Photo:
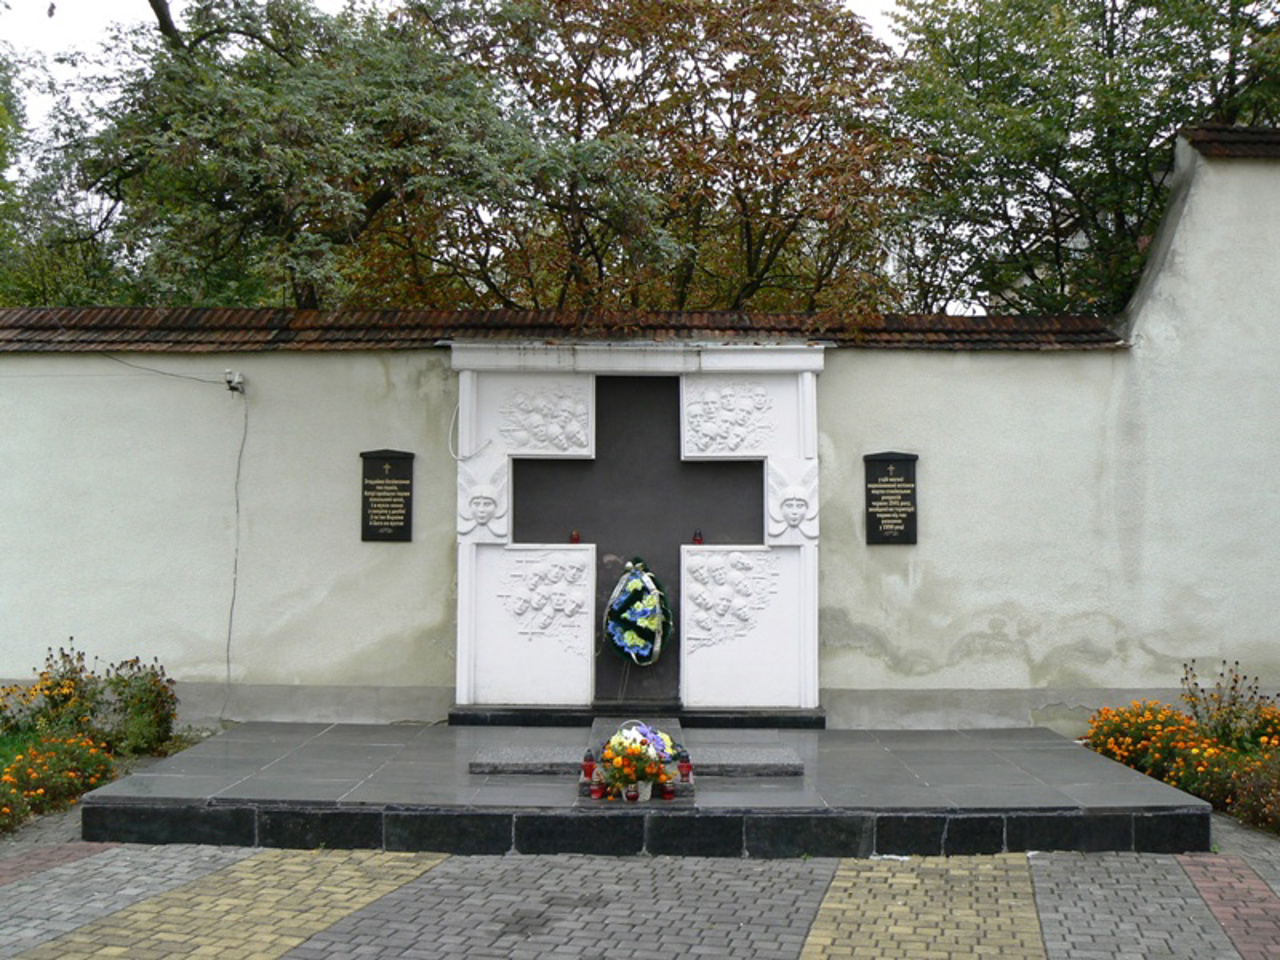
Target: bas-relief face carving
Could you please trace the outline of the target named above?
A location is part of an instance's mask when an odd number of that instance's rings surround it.
[[[506,463],[497,465],[488,475],[476,476],[476,467],[460,464],[458,478],[459,500],[457,532],[460,536],[482,541],[503,540],[507,536]],[[489,482],[483,481],[488,476]]]
[[[496,514],[497,504],[495,498],[481,494],[477,494],[471,498],[470,504],[472,516],[478,526],[487,526]]]
[[[784,500],[781,505],[782,516],[789,527],[797,527],[805,518],[808,508],[807,500],[803,497],[791,496]]]
[[[565,451],[589,448],[590,405],[582,394],[582,386],[560,383],[515,390],[508,394],[499,412],[503,422],[498,431],[510,449],[521,450],[537,449]]]
[[[692,391],[684,412],[687,442],[699,453],[731,453],[759,449],[772,435],[773,425],[769,417],[772,401],[766,388],[758,382],[729,383],[721,387],[705,386],[696,393]]]
[[[813,462],[781,464],[771,462],[768,471],[768,535],[772,543],[803,543],[816,540],[818,532],[817,465]]]
[[[589,608],[584,583],[588,577],[587,564],[582,558],[542,553],[514,558],[504,574],[504,589],[498,593],[505,609],[515,618],[517,634],[529,642],[558,644],[566,649],[575,649],[576,639],[584,625],[584,618]]]
[[[689,577],[699,585],[691,588],[686,596],[688,613],[694,629],[689,635],[690,650],[732,642],[756,627],[760,612],[769,606],[778,589],[778,570],[775,559],[771,556],[744,552],[713,552],[690,558]]]

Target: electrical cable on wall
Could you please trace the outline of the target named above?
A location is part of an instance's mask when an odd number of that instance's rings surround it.
[[[219,714],[219,722],[224,721],[231,694],[232,680],[232,645],[235,612],[238,594],[238,575],[241,540],[241,502],[240,491],[243,463],[249,426],[249,415],[244,376],[240,372],[227,369],[221,379],[171,372],[126,360],[106,353],[105,358],[129,368],[156,375],[206,384],[225,384],[227,390],[239,396],[243,405],[242,429],[237,453],[234,480],[234,523],[232,577],[224,654],[225,668],[224,695]]]
[[[127,367],[151,374],[206,384],[224,384],[229,391],[239,396],[243,405],[242,429],[237,454],[234,481],[234,522],[232,578],[224,654],[225,668],[224,695],[219,714],[219,723],[225,720],[232,687],[232,645],[235,612],[238,594],[238,575],[241,540],[241,502],[240,491],[243,463],[249,426],[249,416],[245,380],[241,373],[227,369],[221,379],[176,373],[159,369],[130,361],[108,354],[103,354],[107,359]]]
[[[243,427],[236,462],[234,485],[234,539],[231,593],[229,606],[225,650],[225,676],[224,697],[219,713],[219,723],[225,720],[232,687],[232,644],[236,604],[238,593],[238,574],[241,539],[241,505],[240,490],[243,462],[249,425],[249,416],[246,390],[243,375],[227,370],[225,380],[228,390],[239,395],[243,406]]]
[[[475,451],[469,454],[461,455],[458,450],[458,435],[460,406],[455,403],[447,438],[449,453],[454,461],[461,462],[469,460],[477,456],[492,444],[492,440],[488,439]]]

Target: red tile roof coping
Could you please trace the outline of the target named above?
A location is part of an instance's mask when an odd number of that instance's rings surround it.
[[[432,348],[444,341],[540,341],[563,343],[621,340],[762,343],[821,341],[844,347],[949,350],[1084,350],[1124,348],[1117,318],[1066,316],[978,316],[926,315],[842,316],[834,313],[778,314],[731,311],[703,312],[647,312],[475,310],[311,310],[193,308],[108,308],[0,308],[0,352],[224,352],[322,350],[400,350]]]
[[[1216,158],[1280,158],[1280,129],[1267,127],[1249,127],[1220,124],[1206,124],[1183,131],[1183,135],[1202,156]]]

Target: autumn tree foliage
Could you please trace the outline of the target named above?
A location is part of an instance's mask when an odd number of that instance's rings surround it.
[[[467,60],[502,77],[502,94],[523,107],[541,152],[522,194],[466,211],[447,239],[458,269],[471,287],[508,306],[548,307],[816,309],[840,304],[847,309],[874,309],[888,302],[878,228],[885,204],[893,200],[894,143],[885,134],[880,100],[889,67],[888,51],[871,38],[863,21],[829,0],[674,2],[670,0],[548,0],[499,4],[462,39]]]
[[[128,249],[139,290],[148,302],[274,302],[306,307],[346,305],[700,309],[876,309],[889,301],[877,228],[893,189],[893,152],[880,105],[889,56],[858,19],[831,0],[676,2],[672,0],[514,0],[486,3],[420,0],[392,9],[358,5],[329,17],[304,0],[196,0],[178,21],[164,0],[150,0],[154,25],[119,38],[109,57],[64,104],[61,148],[73,156],[83,189],[110,202],[100,227]]]

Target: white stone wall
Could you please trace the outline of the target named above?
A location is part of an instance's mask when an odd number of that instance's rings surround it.
[[[222,708],[236,542],[236,471],[247,406],[248,420],[240,479],[240,546],[236,603],[230,645],[233,715],[318,716],[338,713],[353,719],[395,719],[441,712],[451,702],[454,670],[454,460],[445,452],[457,387],[445,351],[396,353],[180,355],[128,354],[126,360],[164,372],[147,372],[98,355],[0,355],[0,603],[0,677],[27,679],[52,648],[75,636],[77,647],[105,661],[157,656],[208,714]],[[413,542],[365,543],[360,540],[361,451],[387,448],[415,452]],[[243,373],[246,395],[231,394],[222,381],[226,367]]]
[[[829,350],[817,381],[818,479],[780,457],[771,490],[817,489],[820,499],[818,674],[832,725],[936,726],[1044,722],[1072,730],[1091,707],[1133,696],[1175,694],[1183,660],[1238,660],[1269,687],[1280,686],[1276,616],[1280,555],[1280,162],[1205,159],[1186,151],[1174,210],[1153,247],[1151,270],[1130,311],[1132,348],[1126,351],[1019,353]],[[248,430],[240,479],[240,548],[228,715],[395,720],[440,718],[455,696],[457,538],[486,545],[462,506],[449,437],[459,383],[446,350],[437,351],[125,356],[163,374],[130,368],[101,355],[0,355],[0,678],[23,678],[68,636],[102,660],[158,656],[207,714],[222,711],[236,532],[236,468],[247,402]],[[918,454],[919,542],[911,547],[865,545],[863,455],[891,450]],[[415,452],[414,540],[408,544],[360,542],[360,452],[384,447]],[[816,515],[790,530],[771,514],[770,544],[816,538]],[[227,367],[243,372],[249,392],[234,396],[221,382]],[[602,350],[623,370],[634,369],[633,350]],[[733,684],[695,693],[717,703]],[[501,489],[491,470],[469,483]],[[778,627],[775,643],[795,643]]]
[[[1194,657],[1211,669],[1224,657],[1280,687],[1280,645],[1274,625],[1280,566],[1280,165],[1274,161],[1207,161],[1186,150],[1179,198],[1154,248],[1149,276],[1130,308],[1132,350],[1113,353],[1004,354],[842,351],[829,353],[819,392],[822,471],[821,683],[828,711],[848,722],[917,725],[1034,720],[1072,728],[1093,705],[1176,689],[1184,660]],[[915,546],[865,546],[861,455],[883,449],[918,453],[919,543]]]

